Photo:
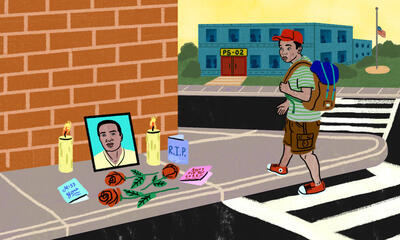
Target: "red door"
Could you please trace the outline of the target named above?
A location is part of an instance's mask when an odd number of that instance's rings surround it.
[[[231,76],[232,74],[232,62],[233,58],[229,56],[221,56],[221,76]]]
[[[245,56],[236,56],[238,57],[233,57],[234,59],[234,64],[233,75],[236,76],[246,76],[247,74],[247,57]]]

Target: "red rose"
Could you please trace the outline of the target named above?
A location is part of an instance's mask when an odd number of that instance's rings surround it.
[[[109,205],[107,206],[112,207],[118,203],[121,199],[121,192],[119,188],[114,188],[116,189],[110,188],[108,189],[106,189],[100,192],[98,196],[99,202],[104,205]]]
[[[110,186],[117,186],[125,182],[126,179],[124,174],[120,172],[113,171],[109,173],[108,173],[106,177],[105,178],[105,183]]]
[[[168,164],[163,168],[162,172],[163,176],[169,179],[175,179],[177,176],[179,172],[179,167],[173,164]]]

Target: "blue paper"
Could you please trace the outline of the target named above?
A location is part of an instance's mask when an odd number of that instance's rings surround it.
[[[71,203],[88,195],[87,191],[80,183],[76,178],[74,178],[69,181],[63,184],[57,188],[63,198],[67,203]]]
[[[176,135],[168,137],[168,160],[175,163],[180,164],[188,164],[189,149],[189,145],[187,140],[184,140],[184,135],[179,134],[181,135]]]

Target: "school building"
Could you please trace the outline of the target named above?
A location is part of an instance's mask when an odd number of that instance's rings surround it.
[[[329,61],[333,63],[352,64],[371,54],[372,44],[372,40],[353,39],[353,26],[316,23],[271,23],[263,24],[199,24],[198,28],[199,58],[202,76],[230,76],[263,75],[284,75],[290,64],[282,61],[279,55],[279,50],[278,43],[272,41],[272,37],[276,35],[280,35],[283,29],[287,28],[296,30],[302,33],[304,42],[302,54],[307,56],[313,60]]]

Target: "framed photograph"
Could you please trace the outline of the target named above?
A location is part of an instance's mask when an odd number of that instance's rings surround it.
[[[92,159],[92,163],[94,171],[99,171],[131,166],[139,165],[139,160],[136,145],[134,131],[132,125],[131,117],[130,113],[121,113],[117,114],[89,116],[84,117],[91,155]]]

